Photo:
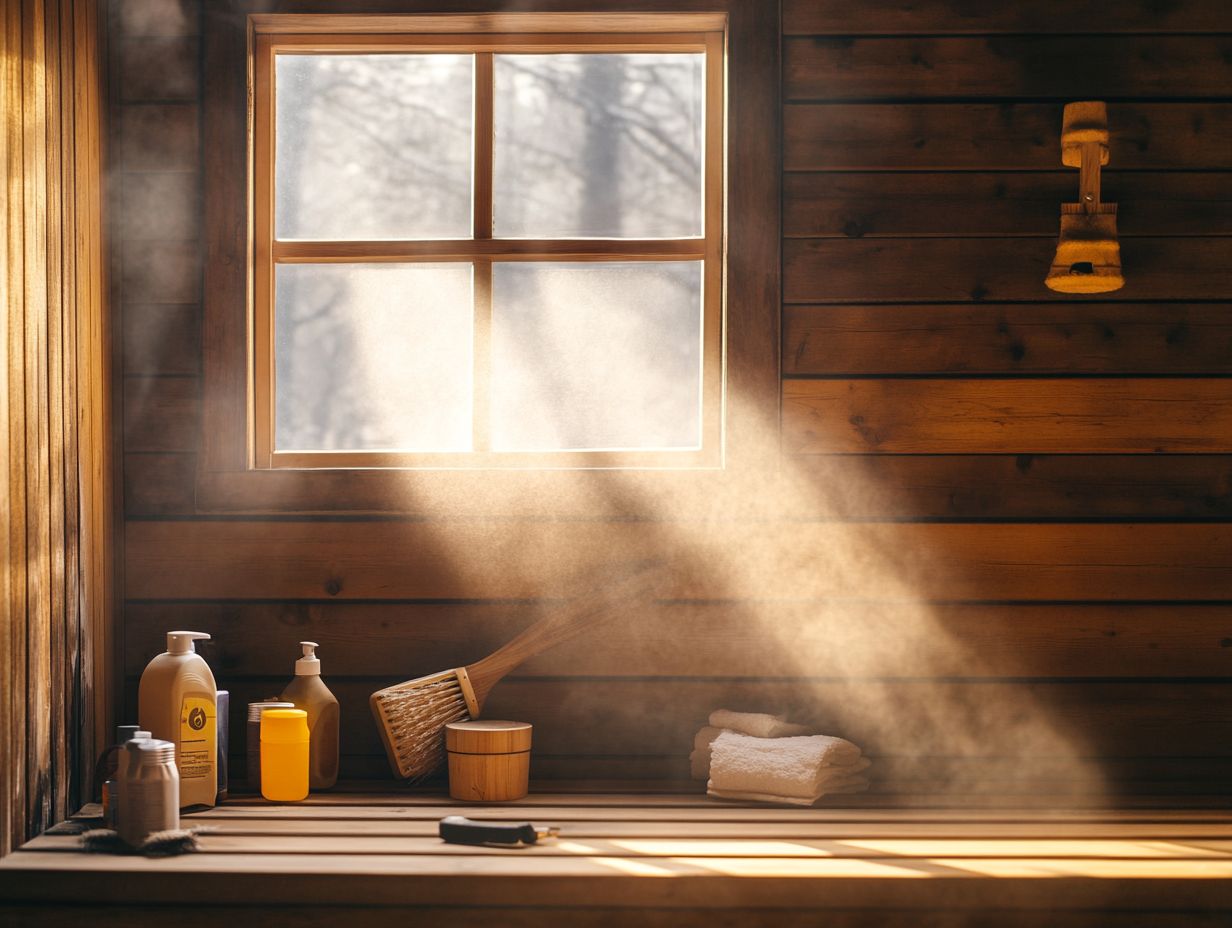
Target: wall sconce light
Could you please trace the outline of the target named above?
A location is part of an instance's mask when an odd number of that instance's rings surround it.
[[[1105,103],[1096,101],[1068,103],[1064,109],[1062,139],[1062,164],[1080,169],[1079,203],[1062,203],[1060,234],[1057,250],[1045,282],[1053,290],[1066,293],[1099,293],[1117,290],[1124,285],[1116,227],[1116,204],[1100,202],[1100,168],[1109,161],[1109,134]]]

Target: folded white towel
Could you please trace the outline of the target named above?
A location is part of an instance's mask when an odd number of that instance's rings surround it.
[[[692,779],[705,780],[710,777],[711,755],[711,743],[725,730],[712,726],[705,726],[696,733],[692,750],[689,756]],[[862,761],[860,748],[842,739],[825,736],[815,736],[829,739],[830,748],[825,755],[825,763],[834,766],[844,766]]]
[[[807,726],[787,722],[784,715],[771,715],[764,713],[746,713],[723,709],[713,711],[708,719],[710,727],[729,730],[761,738],[771,738],[809,734],[812,730]]]
[[[708,789],[708,795],[722,799],[789,804],[803,806],[814,806],[824,795],[850,794],[866,791],[869,784],[868,778],[859,774],[841,779],[828,786],[822,795],[815,798],[788,796],[782,796],[766,793]]]
[[[723,731],[718,728],[707,726],[699,730],[695,736],[693,749],[689,756],[691,768],[691,775],[693,779],[704,780],[709,777],[711,755],[710,746],[714,739]]]
[[[696,733],[693,747],[695,751],[708,751],[712,742],[722,731],[722,729],[714,726],[705,726]]]
[[[860,758],[860,749],[844,739],[821,735],[774,738],[759,738],[724,730],[711,744],[710,791],[755,793],[814,800],[823,794],[828,780],[857,773],[868,766],[868,760]]]

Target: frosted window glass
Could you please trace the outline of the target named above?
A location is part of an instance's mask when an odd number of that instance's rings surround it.
[[[473,86],[473,56],[417,54],[315,55],[277,54],[276,59],[275,227],[277,239],[378,240],[413,238],[465,238],[471,236],[471,186]]]
[[[702,54],[578,54],[526,55],[495,55],[494,230],[497,237],[659,238],[690,237],[702,235],[702,170],[705,61]]]
[[[401,451],[465,451],[471,449],[472,363],[472,265],[452,264],[279,265],[276,272],[275,342],[275,447],[280,451],[392,450]]]
[[[699,262],[548,263],[507,263],[493,266],[491,430],[494,451],[533,451],[603,449],[688,449],[700,447],[702,276]]]

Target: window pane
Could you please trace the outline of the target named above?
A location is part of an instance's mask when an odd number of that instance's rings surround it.
[[[626,263],[499,263],[493,266],[491,433],[494,451],[616,449],[687,449],[700,447],[701,357],[701,262],[630,262]]]
[[[466,238],[471,234],[471,198],[473,55],[320,55],[276,55],[275,226],[278,239],[381,240],[408,238]]]
[[[704,54],[559,54],[555,55],[495,55],[494,232],[499,237],[671,238],[702,235],[702,173],[704,90]]]
[[[276,267],[275,366],[276,413],[275,446],[277,451],[399,450],[416,451],[450,451],[471,449],[472,363],[472,265],[454,264],[284,265]]]

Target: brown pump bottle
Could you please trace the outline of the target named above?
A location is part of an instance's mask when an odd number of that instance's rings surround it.
[[[339,708],[337,700],[320,678],[320,662],[315,653],[317,642],[300,642],[304,655],[295,662],[295,676],[280,696],[281,701],[293,703],[296,708],[306,711],[309,734],[309,786],[311,790],[328,789],[336,785],[339,762]]]

